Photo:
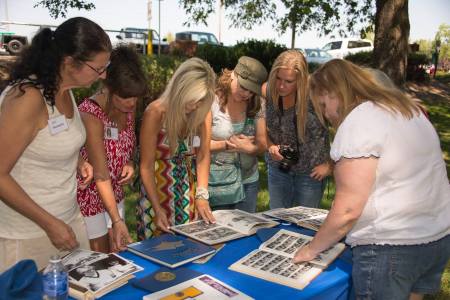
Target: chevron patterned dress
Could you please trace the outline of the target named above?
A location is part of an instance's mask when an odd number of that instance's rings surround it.
[[[156,187],[161,207],[165,210],[168,220],[171,225],[175,225],[187,223],[194,218],[194,157],[186,141],[180,141],[175,155],[171,157],[167,140],[164,131],[160,131],[157,140],[157,144],[155,166],[155,173]],[[150,201],[147,196],[143,186],[141,183],[141,196],[138,202],[136,214],[137,218],[137,235],[139,240],[143,240],[160,234],[161,232],[156,227],[154,220],[155,214]]]

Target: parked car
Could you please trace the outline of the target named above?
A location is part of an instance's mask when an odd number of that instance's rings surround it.
[[[116,36],[119,39],[121,43],[126,43],[133,44],[138,52],[142,53],[146,53],[147,50],[148,36],[149,29],[126,27],[128,28],[122,28],[120,34]],[[152,53],[158,53],[159,42],[160,42],[156,32],[152,31]],[[169,53],[169,45],[166,39],[161,39],[161,53]]]
[[[0,53],[6,54],[15,55],[19,54],[28,43],[28,39],[26,36],[18,35],[15,34],[10,32],[0,32]]]
[[[185,32],[180,32],[176,33],[175,38],[175,40],[181,41],[185,40],[190,41],[194,41],[200,44],[201,44],[223,45],[223,43],[220,43],[214,34],[206,32],[190,31],[183,31]]]
[[[309,48],[299,48],[298,50],[302,52],[305,57],[307,62],[309,63],[313,63],[322,64],[334,58],[326,51],[321,49],[315,48],[317,49]]]
[[[365,51],[373,51],[373,43],[369,40],[364,39],[348,38],[333,40],[323,46],[322,49],[328,52],[332,57],[337,58],[343,58],[347,55]]]

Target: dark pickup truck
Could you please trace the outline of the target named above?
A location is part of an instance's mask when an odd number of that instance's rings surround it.
[[[28,40],[26,36],[17,35],[13,33],[7,32],[0,32],[0,53],[8,54],[12,55],[16,55],[22,51],[24,47],[28,44]]]

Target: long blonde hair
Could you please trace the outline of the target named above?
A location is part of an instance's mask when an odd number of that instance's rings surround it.
[[[419,113],[419,109],[417,105],[414,101],[399,89],[386,86],[380,83],[380,80],[376,79],[374,73],[368,69],[362,68],[348,61],[339,59],[334,59],[324,64],[311,75],[310,80],[310,95],[316,112],[321,122],[325,124],[323,109],[318,102],[318,96],[326,92],[331,93],[335,93],[339,101],[337,122],[333,125],[337,128],[351,111],[360,104],[366,101],[371,101],[377,105],[393,113],[399,113],[404,117],[408,119]]]
[[[301,52],[297,50],[288,50],[283,52],[278,56],[273,65],[269,75],[268,86],[269,86],[270,96],[273,101],[278,101],[280,95],[276,88],[276,83],[278,71],[281,69],[293,69],[296,74],[296,109],[297,135],[303,142],[305,139],[306,123],[308,104],[307,94],[308,78],[308,66],[305,58]]]
[[[168,84],[160,99],[166,108],[164,126],[168,139],[171,154],[175,154],[180,139],[194,136],[198,131],[206,116],[210,109],[215,96],[215,83],[216,77],[214,72],[208,63],[198,58],[191,58],[182,63],[175,72]],[[194,103],[201,101],[197,109],[186,115],[186,104]]]

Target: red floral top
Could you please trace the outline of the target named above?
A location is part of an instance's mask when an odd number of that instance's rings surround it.
[[[118,182],[120,178],[123,167],[131,160],[136,143],[136,136],[134,130],[135,125],[132,113],[128,113],[126,128],[119,132],[117,140],[104,138],[104,145],[106,153],[106,158],[113,188],[116,200],[118,203],[123,200],[124,196],[123,188]],[[94,180],[85,190],[77,189],[77,199],[81,212],[83,216],[93,216],[105,211],[105,208],[98,192]],[[117,127],[113,121],[111,121],[107,115],[97,103],[91,99],[87,98],[79,105],[79,111],[91,114],[103,122],[105,133],[108,127]],[[83,146],[80,152],[83,158],[88,161],[86,148]]]

